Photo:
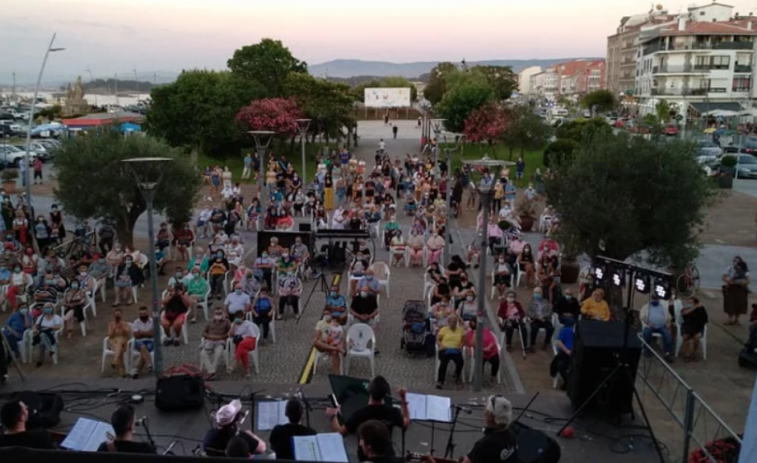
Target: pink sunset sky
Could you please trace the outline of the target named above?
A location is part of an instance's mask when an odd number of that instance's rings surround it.
[[[641,0],[469,0],[463,2],[450,0],[384,0],[378,3],[359,0],[278,0],[44,0],[2,0],[3,13],[0,17],[0,43],[5,44],[0,62],[0,82],[7,82],[14,70],[21,81],[36,74],[45,47],[53,32],[59,33],[56,45],[67,50],[51,58],[45,78],[68,74],[84,74],[89,67],[95,76],[131,73],[136,68],[142,77],[161,71],[178,71],[184,68],[223,68],[235,49],[267,37],[279,39],[299,58],[314,64],[338,58],[396,62],[458,60],[555,58],[605,55],[606,37],[614,32],[622,16],[642,13],[650,9],[652,2]],[[726,2],[742,15],[757,9],[757,0],[735,0]],[[683,12],[691,2],[677,1],[673,4],[661,3],[672,13]],[[701,0],[695,4],[703,5],[709,0]]]

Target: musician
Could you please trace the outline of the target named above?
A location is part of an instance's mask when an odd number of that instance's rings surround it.
[[[390,433],[386,426],[381,422],[377,420],[369,420],[360,425],[357,432],[358,442],[359,448],[366,457],[366,461],[373,463],[403,463],[403,458],[395,456]]]
[[[5,431],[0,437],[0,448],[5,447],[22,447],[34,449],[55,449],[56,447],[49,434],[43,430],[26,430],[29,413],[28,407],[22,401],[18,400],[12,400],[4,404],[0,413],[0,421],[5,429]]]
[[[275,426],[270,435],[270,445],[278,460],[294,460],[294,454],[292,448],[292,437],[299,436],[311,436],[317,434],[315,430],[301,424],[304,411],[302,402],[297,398],[290,398],[286,405],[285,414],[289,421],[287,424]]]
[[[111,424],[115,433],[115,440],[101,443],[97,451],[100,452],[108,452],[148,454],[156,454],[156,450],[149,444],[144,442],[137,442],[133,441],[133,430],[136,423],[135,418],[135,410],[133,406],[126,404],[118,407],[111,416]]]
[[[220,408],[216,413],[216,421],[219,427],[208,430],[203,440],[203,450],[210,456],[223,456],[230,440],[237,435],[243,438],[247,443],[251,453],[256,455],[266,452],[266,445],[264,441],[248,430],[242,430],[238,428],[238,424],[243,416],[242,409],[242,403],[238,400],[233,400],[232,402]]]
[[[344,436],[356,433],[362,424],[371,420],[377,420],[386,426],[391,437],[394,426],[404,430],[409,426],[410,420],[408,405],[406,399],[406,389],[400,387],[398,394],[402,402],[400,411],[391,404],[385,404],[385,399],[390,396],[391,390],[389,384],[383,376],[375,376],[368,385],[369,402],[367,406],[353,413],[344,424],[340,424],[337,418],[340,409],[328,408],[325,413],[330,417],[332,432],[338,432]],[[359,462],[367,461],[366,456],[358,446],[358,452]]]
[[[472,450],[463,459],[462,463],[518,463],[518,452],[516,439],[513,433],[509,430],[509,426],[512,421],[512,406],[509,400],[500,395],[494,395],[487,398],[484,414],[484,419],[486,427],[484,431],[485,437],[476,442]]]

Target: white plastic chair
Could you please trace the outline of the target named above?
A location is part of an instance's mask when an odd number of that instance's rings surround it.
[[[259,347],[259,342],[261,338],[260,333],[259,327],[253,323],[254,329],[253,327],[254,336],[256,340],[256,345],[254,350],[250,351],[249,356],[255,371],[258,375],[260,373],[259,362],[259,357],[258,353]],[[227,359],[226,357],[227,365],[231,365],[233,361],[235,346],[233,343],[233,339],[229,338],[227,341],[226,351]]]
[[[276,342],[276,331],[275,326],[276,316],[274,315],[271,319],[270,323],[269,324],[269,328],[270,334],[274,343]],[[247,312],[245,315],[245,319],[254,323],[253,319],[252,314],[251,312]],[[254,306],[254,301],[253,303],[253,308]]]
[[[410,258],[409,251],[409,246],[405,245],[400,246],[402,249],[398,249],[398,246],[390,246],[390,252],[389,250],[390,257],[390,261],[393,263],[395,259],[396,255],[401,254],[406,268],[409,267]]]
[[[353,316],[349,311],[349,307],[351,306],[351,301],[349,302],[347,312],[348,310],[348,315],[347,326],[351,326],[354,324],[356,324],[355,320]],[[374,326],[378,324],[380,320],[380,310],[379,308],[379,313],[374,317],[372,325]],[[380,294],[377,294],[376,299],[377,297],[377,307],[380,307]]]
[[[705,324],[702,334],[699,340],[700,345],[700,349],[702,353],[702,357],[705,361],[707,358],[707,324]],[[678,357],[683,344],[683,338],[681,330],[682,324],[677,324],[677,331],[678,335],[676,337],[675,355]]]
[[[197,304],[198,307],[202,307],[204,316],[206,321],[210,321],[209,314],[209,305],[210,289],[208,289],[205,294],[203,300],[199,301]]]
[[[526,272],[520,269],[520,265],[516,262],[514,266],[515,278],[515,287],[520,287],[522,278],[525,276]]]
[[[375,358],[376,340],[374,331],[370,326],[362,323],[358,323],[351,326],[347,333],[346,342],[347,352],[345,360],[344,372],[348,375],[349,373],[350,360],[354,357],[368,358],[371,366],[371,377],[375,376]]]
[[[496,269],[493,268],[491,272],[491,290],[490,299],[493,300],[497,290],[495,282],[496,273]]]
[[[127,349],[125,355],[125,365],[126,371],[131,375],[135,364],[135,359],[139,359],[141,353],[137,350],[135,350],[135,346],[136,342],[135,338],[131,338],[127,344]],[[154,365],[154,349],[153,352],[150,352],[150,356],[152,361],[152,365]]]
[[[379,288],[383,286],[386,290],[387,298],[390,298],[390,282],[391,272],[389,266],[384,262],[378,261],[374,262],[371,268],[373,270],[375,278],[376,278],[379,284]]]
[[[186,320],[184,324],[182,326],[182,332],[181,334],[185,345],[189,345],[188,338],[188,331],[187,326],[189,322]],[[165,331],[161,325],[161,342],[164,342],[167,338]],[[163,312],[162,310],[160,314],[161,319],[161,321],[163,316]]]
[[[101,279],[97,280],[98,287],[100,294],[102,303],[106,301],[106,296],[107,282],[108,276],[100,278]]]
[[[109,344],[109,337],[105,336],[103,339],[102,355],[101,368],[101,372],[105,372],[106,361],[108,357],[115,357],[116,354],[115,351],[111,350]],[[123,360],[126,371],[129,372],[130,370],[130,357],[129,353],[133,348],[133,338],[130,338],[127,343],[126,350],[124,353],[124,358]]]
[[[466,350],[470,350],[470,357],[464,356],[466,360],[466,365],[469,365],[469,382],[472,384],[475,370],[475,347],[464,347],[464,355]],[[497,373],[497,383],[500,384],[502,383],[502,367],[503,363],[500,357],[500,368]],[[502,349],[502,345],[496,335],[495,340],[497,348],[497,353],[501,358]],[[467,361],[468,358],[471,361]]]
[[[33,341],[33,329],[27,329],[24,334],[24,342],[26,342],[27,355],[26,358],[29,363],[33,361],[35,346],[32,345]],[[59,330],[54,333],[55,339],[55,345],[52,352],[53,352],[52,358],[53,360],[53,364],[58,364],[59,353],[60,347],[60,338],[62,333],[64,329],[65,324],[63,324]]]

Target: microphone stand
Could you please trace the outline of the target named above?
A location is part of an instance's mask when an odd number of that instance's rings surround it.
[[[250,424],[250,429],[253,434],[255,431],[255,398],[256,394],[258,394],[265,391],[264,388],[263,390],[253,391],[251,392],[249,397],[250,403],[250,410],[253,418],[251,419]]]
[[[310,414],[312,410],[311,404],[304,393],[301,388],[298,391],[300,398],[303,402],[305,404],[305,408],[306,422],[307,427],[310,427]],[[404,433],[403,436],[404,438]]]
[[[144,428],[146,436],[150,445],[153,449],[157,449],[155,442],[150,432],[149,427],[148,420],[144,419],[142,423],[142,427]]]
[[[460,411],[462,410],[462,407],[454,405],[455,412],[454,417],[451,428],[450,427],[449,435],[445,451],[445,458],[451,459],[453,457],[454,451],[456,444],[453,443],[453,438]]]

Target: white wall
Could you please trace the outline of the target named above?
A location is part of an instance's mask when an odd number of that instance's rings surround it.
[[[519,74],[519,91],[526,94],[534,92],[536,90],[531,88],[531,77],[543,71],[540,66],[532,66],[522,70]]]
[[[694,10],[688,10],[691,16],[691,20],[699,22],[705,21],[710,23],[714,20],[718,22],[728,21],[732,15],[733,9],[732,7],[716,4],[710,4]]]

